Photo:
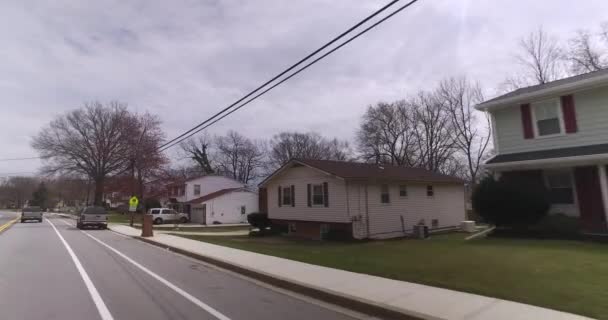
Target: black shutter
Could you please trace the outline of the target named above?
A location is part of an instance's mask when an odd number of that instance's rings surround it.
[[[307,203],[308,207],[311,207],[311,184],[307,184]]]
[[[291,185],[291,206],[294,207],[295,207],[295,186],[293,185]]]
[[[329,206],[329,201],[328,188],[328,184],[329,183],[325,182],[323,184],[323,190],[324,202],[324,206],[327,207]]]
[[[282,197],[281,186],[279,186],[278,189],[278,207],[281,207],[282,201]]]

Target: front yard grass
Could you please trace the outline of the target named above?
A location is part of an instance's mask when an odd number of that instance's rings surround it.
[[[282,237],[253,237],[241,236],[225,237],[183,236],[191,239],[334,268],[484,295],[575,313],[600,319],[608,319],[608,245],[574,241],[505,239],[491,238],[467,242],[463,241],[465,234],[454,233],[434,236],[424,241],[404,239],[362,242],[319,242],[289,239]]]

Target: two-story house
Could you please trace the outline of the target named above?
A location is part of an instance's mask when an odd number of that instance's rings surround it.
[[[579,217],[582,227],[588,232],[606,232],[606,224],[608,212],[608,185],[606,171],[608,160],[608,70],[602,70],[529,87],[522,88],[479,104],[475,108],[489,113],[494,134],[494,146],[497,154],[486,162],[485,167],[497,176],[515,176],[527,178],[530,183],[542,183],[548,188],[552,204],[550,212]]]

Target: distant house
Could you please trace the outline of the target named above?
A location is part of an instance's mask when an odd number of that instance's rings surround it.
[[[515,177],[546,186],[549,190],[552,204],[550,212],[563,214],[579,218],[586,232],[607,232],[608,210],[608,182],[606,173],[608,161],[608,70],[602,70],[517,90],[479,104],[476,108],[489,113],[494,131],[494,147],[497,154],[485,163],[485,167],[496,175],[505,178]]]
[[[290,234],[310,238],[323,238],[332,232],[357,239],[398,237],[411,234],[414,226],[422,223],[435,230],[451,228],[457,226],[465,217],[465,205],[464,184],[462,180],[422,169],[362,163],[318,160],[291,160],[261,183],[260,187],[267,191],[267,209],[269,217],[275,224],[285,225]]]
[[[167,198],[167,202],[163,204],[179,211],[192,215],[192,205],[191,201],[221,190],[236,188],[243,188],[247,186],[243,183],[224,176],[207,175],[171,183],[166,186]]]
[[[247,223],[247,214],[258,211],[258,194],[245,188],[229,188],[216,191],[201,197],[188,201],[191,206],[191,221],[196,223],[207,224],[228,224]]]

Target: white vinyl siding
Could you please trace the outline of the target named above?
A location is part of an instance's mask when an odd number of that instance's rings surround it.
[[[502,154],[580,146],[607,143],[608,131],[608,92],[605,88],[598,88],[574,93],[574,98],[578,132],[531,139],[524,139],[521,115],[519,105],[515,105],[492,112],[497,141],[501,155]],[[559,99],[559,97],[546,97],[550,99]],[[535,101],[530,101],[533,105]]]
[[[343,180],[327,175],[320,171],[303,166],[287,169],[275,177],[267,184],[268,208],[269,218],[274,219],[328,222],[337,222],[348,223],[350,220],[347,215],[347,204],[345,183]],[[308,207],[307,200],[308,192],[307,185],[323,184],[324,182],[328,182],[328,207],[316,205]],[[295,201],[295,206],[278,206],[278,186],[294,186],[295,191],[294,197]]]
[[[258,210],[258,193],[247,191],[234,191],[209,200],[205,202],[197,204],[193,204],[192,217],[191,216],[192,222],[201,223],[205,221],[209,225],[216,221],[225,224],[247,223],[247,214],[259,211]],[[206,205],[206,221],[202,214],[202,210],[196,210],[193,208],[200,208],[204,205]],[[245,212],[243,215],[243,207]]]
[[[223,189],[234,188],[240,188],[245,186],[245,184],[230,178],[221,176],[206,176],[198,178],[186,182],[185,195],[177,197],[178,202],[186,202],[206,195]],[[195,193],[195,185],[200,185],[200,193],[198,194]]]

